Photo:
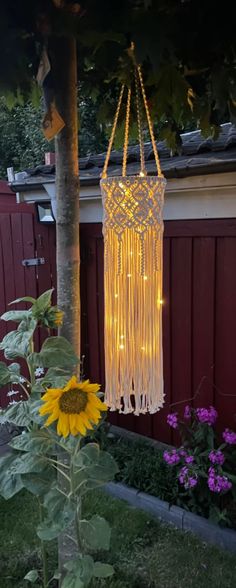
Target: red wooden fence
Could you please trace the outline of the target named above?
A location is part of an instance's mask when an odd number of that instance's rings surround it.
[[[153,416],[147,415],[138,417],[111,413],[111,421],[118,425],[169,443],[175,440],[173,433],[166,424],[166,416],[172,404],[172,410],[182,410],[182,405],[174,404],[192,398],[199,388],[198,394],[192,403],[195,407],[214,404],[219,412],[219,427],[235,426],[236,394],[236,219],[197,221],[169,221],[165,223],[164,251],[163,336],[164,358],[164,374],[166,401],[165,408]],[[0,196],[0,314],[4,312],[9,302],[18,296],[31,295],[36,296],[56,284],[55,249],[55,227],[38,224],[33,205],[15,205],[15,197],[8,189],[5,195]],[[85,372],[92,380],[104,383],[103,318],[104,313],[103,282],[103,245],[101,224],[82,224],[81,232],[82,351],[85,355]],[[23,267],[22,259],[44,256],[46,264],[36,267]],[[7,324],[0,320],[0,339],[6,332]],[[4,405],[6,400],[2,396],[0,404]]]
[[[166,424],[166,417],[171,408],[181,412],[183,405],[174,404],[184,400],[188,401],[196,395],[190,403],[194,406],[202,406],[215,405],[219,413],[219,427],[236,426],[236,270],[236,219],[221,219],[223,220],[169,221],[165,223],[164,250],[163,335],[164,359],[164,375],[166,402],[164,409],[152,416],[148,415],[142,416],[111,414],[111,421],[115,424],[168,443],[172,442],[176,439],[173,432]],[[83,338],[87,372],[92,379],[104,383],[103,326],[103,244],[100,224],[82,225],[81,232],[82,251],[84,255],[83,282],[84,334]]]

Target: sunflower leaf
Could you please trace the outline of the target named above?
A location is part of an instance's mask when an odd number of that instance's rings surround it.
[[[23,488],[23,484],[20,475],[10,474],[10,468],[13,462],[14,462],[15,456],[11,454],[7,454],[9,455],[3,456],[0,460],[0,495],[6,500],[10,499],[16,494]]]
[[[43,313],[50,307],[51,303],[51,299],[53,291],[53,288],[47,291],[46,291],[35,300],[32,307],[32,312],[35,317],[37,317]]]
[[[112,576],[114,573],[114,568],[112,565],[103,563],[101,562],[95,562],[94,565],[94,577],[99,578],[106,578]]]
[[[70,504],[68,499],[60,492],[56,488],[51,490],[45,495],[44,500],[44,506],[47,513],[47,517],[45,521],[38,526],[37,531],[37,535],[43,540],[51,540],[57,537],[63,531],[73,522],[75,515],[75,510]]]
[[[38,571],[36,569],[32,569],[34,570],[30,570],[24,577],[24,581],[25,580],[31,583],[35,583],[38,580],[39,576]]]
[[[53,447],[53,442],[51,437],[47,429],[42,429],[37,431],[23,432],[25,433],[15,437],[9,444],[14,449],[25,452],[29,452],[37,454],[37,455],[51,452]]]
[[[75,559],[66,563],[64,567],[70,572],[65,576],[62,584],[62,588],[85,588],[90,585],[91,580],[94,574],[94,562],[93,558],[89,555],[85,555],[82,557],[78,557]]]
[[[94,443],[89,443],[82,448],[76,455],[74,461],[76,467],[81,468],[85,468],[85,472],[89,480],[98,482],[100,484],[113,480],[115,475],[118,471],[118,467],[113,457],[107,452],[101,451],[98,444]],[[80,473],[78,470],[78,474]]]
[[[56,337],[51,337],[45,340],[39,353],[35,353],[31,355],[31,359],[35,366],[40,366],[46,368],[67,368],[73,366],[77,364],[79,360],[75,354],[72,346],[64,337],[58,336],[54,336]]]
[[[18,311],[12,310],[14,311],[9,311],[4,313],[1,317],[1,320],[8,321],[20,322],[24,319],[27,319],[30,315],[30,311],[24,310],[16,310]]]
[[[93,550],[103,549],[104,550],[108,550],[110,546],[111,529],[109,525],[105,519],[95,514],[91,519],[87,520],[81,520],[79,525],[80,527],[80,535],[82,539],[89,548]]]
[[[23,486],[32,494],[37,496],[41,496],[45,495],[48,491],[49,484],[53,482],[55,475],[51,468],[47,468],[39,473],[22,474],[21,479]]]
[[[16,425],[20,427],[26,427],[30,426],[31,422],[31,418],[30,411],[29,402],[25,401],[20,401],[15,404],[7,408],[4,413],[0,415],[0,424],[3,424],[9,422]]]

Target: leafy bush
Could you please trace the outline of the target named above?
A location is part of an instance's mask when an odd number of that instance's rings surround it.
[[[116,476],[116,480],[136,488],[137,489],[151,494],[169,502],[173,503],[177,500],[178,492],[178,484],[174,473],[163,460],[163,452],[150,445],[150,443],[143,441],[134,442],[131,440],[108,435],[106,446],[115,459],[120,470]]]

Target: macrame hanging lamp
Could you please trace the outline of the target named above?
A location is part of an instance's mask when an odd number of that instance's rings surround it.
[[[164,404],[163,381],[162,337],[162,281],[163,205],[166,182],[162,174],[140,66],[135,62],[132,45],[138,132],[140,149],[140,175],[126,176],[130,118],[131,96],[131,88],[127,90],[122,176],[107,177],[107,170],[125,89],[122,85],[100,184],[103,199],[104,215],[103,227],[104,243],[105,336],[105,374],[106,378],[105,401],[111,409],[126,413],[133,412],[137,415],[148,412],[153,413],[159,410]],[[157,176],[146,176],[140,102],[141,96],[143,100],[157,169]]]

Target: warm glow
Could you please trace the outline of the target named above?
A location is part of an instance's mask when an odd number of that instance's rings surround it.
[[[164,302],[163,299],[160,299],[159,302],[160,305],[163,305]]]
[[[162,354],[162,257],[163,227],[162,214],[165,179],[152,176],[138,176],[121,178],[111,177],[101,181],[104,209],[104,223],[103,227],[105,263],[104,271],[105,313],[105,358],[106,380],[105,401],[112,410],[121,410],[125,413],[132,412],[139,414],[146,412],[157,412],[164,402]]]

